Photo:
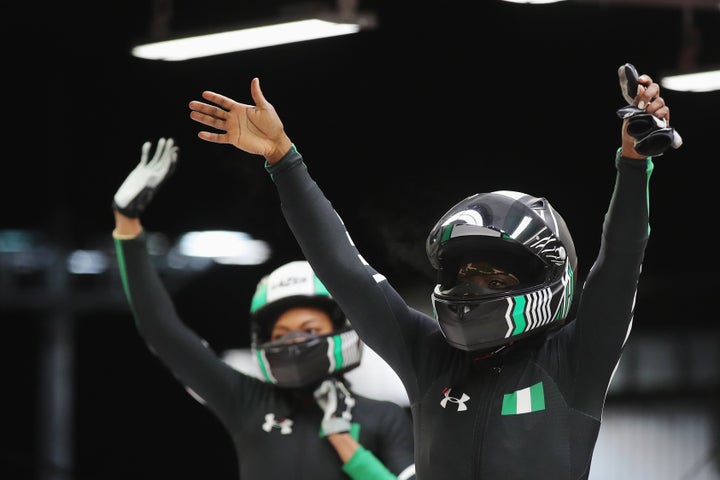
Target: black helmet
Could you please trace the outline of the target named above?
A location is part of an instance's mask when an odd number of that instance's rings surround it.
[[[497,191],[469,196],[448,210],[432,229],[426,243],[427,256],[438,275],[438,282],[432,294],[433,312],[448,343],[457,348],[467,351],[487,350],[501,346],[564,323],[571,307],[576,282],[577,258],[572,238],[564,221],[546,199],[512,191]],[[509,280],[500,284],[500,288],[481,288],[468,280],[474,274],[496,275]]]
[[[278,268],[260,280],[252,299],[250,316],[252,350],[266,381],[282,387],[300,387],[312,384],[331,375],[345,372],[359,366],[362,352],[362,342],[337,304],[315,274],[307,261],[293,261]],[[271,342],[271,331],[280,314],[293,307],[315,307],[326,311],[333,322],[334,331],[327,335],[314,335],[303,332],[291,332],[281,338]]]

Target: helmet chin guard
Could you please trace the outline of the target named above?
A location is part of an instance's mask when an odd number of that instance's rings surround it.
[[[429,234],[426,244],[428,257],[438,276],[438,282],[432,294],[433,313],[448,343],[458,349],[469,351],[489,350],[563,324],[569,313],[574,294],[577,259],[572,239],[564,221],[545,199],[510,190],[471,195],[455,205],[438,221]],[[460,269],[469,262],[485,262],[517,277],[518,284],[494,290],[465,288]]]
[[[321,336],[298,332],[292,332],[275,341],[253,346],[253,353],[266,382],[274,384],[280,387],[295,388],[310,385],[330,376],[346,372],[358,366],[362,356],[362,344],[355,330],[349,327],[342,330]]]

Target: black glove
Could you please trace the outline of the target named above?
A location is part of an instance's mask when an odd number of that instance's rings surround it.
[[[176,164],[178,148],[172,138],[160,138],[153,158],[148,162],[149,153],[151,148],[151,142],[145,142],[142,147],[140,163],[136,167],[128,176],[114,195],[112,208],[129,217],[137,219],[149,203],[160,186],[173,172]]]
[[[657,157],[661,155],[670,147],[677,149],[682,145],[682,138],[674,129],[668,126],[666,121],[648,113],[644,110],[633,105],[639,84],[637,71],[632,64],[627,63],[618,68],[618,74],[622,96],[629,104],[617,110],[618,118],[628,119],[627,133],[635,138],[634,145],[636,151],[641,155]]]
[[[634,106],[628,105],[617,110],[617,113],[620,118],[628,118],[627,133],[635,138],[634,147],[639,154],[647,156],[660,156],[670,147],[677,149],[682,145],[682,139],[678,133],[672,128],[667,126],[665,120],[650,114],[645,113],[645,111]]]
[[[352,416],[351,411],[355,404],[355,400],[350,392],[344,384],[336,378],[332,378],[324,381],[314,392],[316,402],[324,412],[324,416],[321,425],[321,434],[325,436],[336,433],[350,432]]]

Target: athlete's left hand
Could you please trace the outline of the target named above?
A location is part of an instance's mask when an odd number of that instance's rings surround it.
[[[141,150],[141,158],[140,162],[124,181],[113,197],[113,209],[130,218],[138,218],[143,212],[165,180],[173,173],[178,156],[178,147],[174,142],[174,138],[159,138],[153,158],[149,158],[152,145],[150,141],[144,143]]]

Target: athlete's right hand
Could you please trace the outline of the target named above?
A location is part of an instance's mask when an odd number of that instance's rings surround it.
[[[337,433],[346,433],[350,431],[351,427],[352,414],[351,411],[355,404],[355,400],[352,395],[343,382],[335,378],[325,380],[314,392],[316,402],[324,412],[323,419],[321,425],[321,435],[324,436]]]
[[[145,142],[142,147],[140,163],[136,167],[128,176],[115,194],[113,200],[113,209],[130,218],[138,218],[152,199],[159,188],[172,173],[176,164],[179,146],[175,145],[172,138],[160,138],[153,158],[148,161],[150,150],[152,146],[150,141]]]

